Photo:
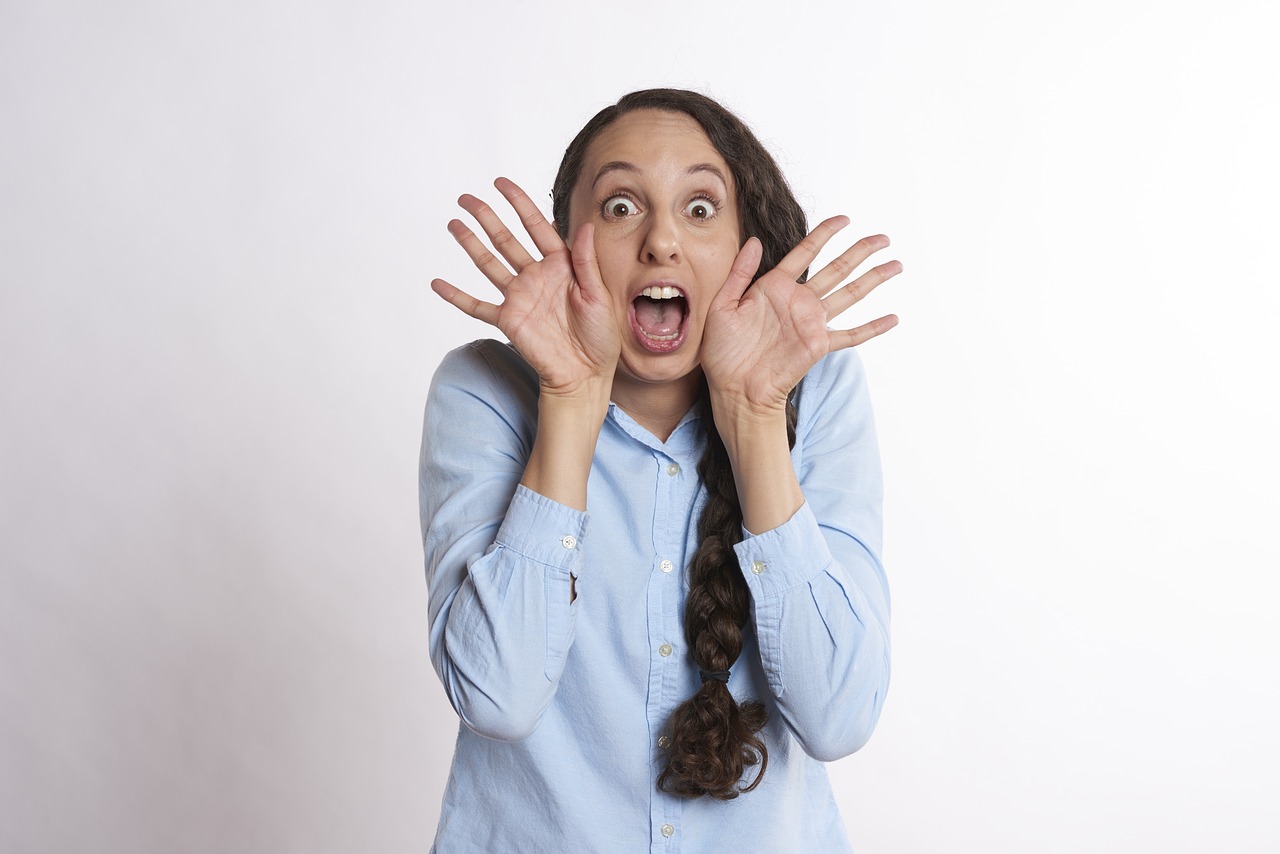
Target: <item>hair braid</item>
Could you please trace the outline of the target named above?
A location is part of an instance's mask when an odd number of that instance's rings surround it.
[[[708,395],[701,399],[702,415],[707,428],[707,445],[697,470],[709,494],[698,524],[700,545],[691,562],[689,572],[690,587],[685,606],[685,632],[692,659],[703,671],[728,671],[736,661],[744,644],[742,630],[750,616],[750,594],[733,548],[742,538],[742,513],[727,451],[714,425]],[[671,737],[667,764],[656,782],[662,790],[688,797],[707,795],[724,801],[757,787],[767,767],[768,749],[758,734],[768,720],[766,708],[758,701],[737,703],[726,684],[714,679],[704,681],[694,695],[676,709],[670,721]],[[795,447],[796,403],[787,401],[787,429],[789,445]],[[740,785],[746,769],[757,764],[761,766],[750,784]]]

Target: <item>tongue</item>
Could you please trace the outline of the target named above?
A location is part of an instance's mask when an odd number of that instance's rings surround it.
[[[657,337],[671,336],[678,332],[683,315],[683,310],[679,304],[683,301],[676,299],[656,300],[641,296],[636,302],[635,315],[638,323],[643,331],[650,336]]]

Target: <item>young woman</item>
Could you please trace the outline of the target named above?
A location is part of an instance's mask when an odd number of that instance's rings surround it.
[[[431,287],[454,307],[499,329],[511,344],[480,340],[448,354],[433,380],[426,411],[420,478],[433,663],[462,722],[436,840],[439,852],[849,851],[823,765],[865,744],[877,720],[888,684],[888,592],[879,557],[881,480],[866,383],[853,347],[895,326],[893,315],[841,332],[826,324],[902,268],[895,260],[850,277],[888,238],[864,237],[807,280],[807,267],[848,219],[832,217],[807,234],[803,214],[772,158],[739,119],[707,97],[675,89],[629,94],[594,117],[568,147],[555,183],[553,223],[508,179],[495,182],[529,235],[518,239],[488,205],[468,194],[459,203],[480,224],[496,255],[461,221],[448,228],[500,296],[490,303],[439,279]]]

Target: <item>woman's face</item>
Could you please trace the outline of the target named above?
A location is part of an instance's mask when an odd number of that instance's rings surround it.
[[[570,200],[570,237],[585,222],[595,223],[594,243],[602,279],[613,299],[623,340],[613,399],[625,408],[640,395],[679,391],[682,397],[697,392],[699,353],[709,306],[726,279],[742,241],[732,173],[699,124],[686,114],[654,110],[639,110],[624,114],[598,135],[590,145]]]

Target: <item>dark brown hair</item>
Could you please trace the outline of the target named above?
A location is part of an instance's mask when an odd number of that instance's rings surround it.
[[[685,114],[697,121],[732,171],[743,240],[754,235],[764,246],[759,273],[770,271],[808,233],[804,214],[772,156],[739,118],[710,98],[687,90],[653,89],[630,93],[595,115],[576,136],[566,151],[553,186],[553,215],[562,237],[568,238],[569,201],[591,142],[618,117],[635,110],[652,109]],[[715,426],[706,390],[700,401],[708,442],[697,470],[709,494],[698,524],[700,545],[691,562],[684,620],[686,638],[692,659],[702,672],[728,671],[741,653],[744,627],[750,615],[750,594],[732,547],[742,539],[742,513],[727,452]],[[767,721],[767,711],[758,700],[739,704],[723,682],[711,678],[673,712],[666,766],[657,779],[658,788],[681,796],[731,799],[758,786],[767,767],[768,751],[759,733]],[[788,439],[794,445],[796,416],[794,400],[787,401]],[[758,763],[761,768],[749,784],[741,783],[745,769]]]

